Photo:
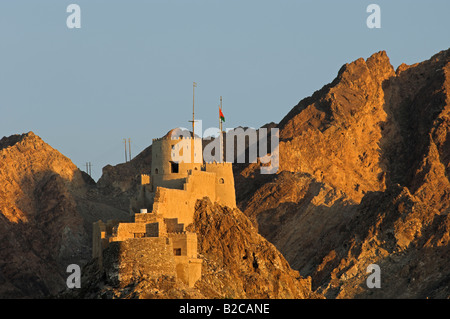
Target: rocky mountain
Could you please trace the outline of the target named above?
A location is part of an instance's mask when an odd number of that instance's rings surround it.
[[[258,164],[244,166],[236,175],[239,206],[253,221],[261,233],[281,251],[293,268],[299,270],[302,275],[312,277],[313,288],[331,298],[400,297],[418,298],[429,297],[450,297],[450,271],[444,266],[449,260],[448,240],[449,236],[450,186],[449,182],[450,164],[450,49],[437,54],[429,60],[409,66],[402,64],[394,71],[385,52],[378,52],[366,60],[361,58],[342,67],[334,81],[300,102],[278,124],[280,131],[280,171],[274,176],[259,175]],[[382,271],[382,289],[368,289],[365,282],[367,265],[377,263]]]
[[[103,298],[322,298],[450,298],[450,274],[449,263],[450,217],[450,50],[445,50],[420,63],[393,68],[386,53],[381,51],[366,59],[361,58],[342,67],[333,81],[300,102],[277,124],[271,123],[266,126],[280,129],[279,168],[277,174],[261,175],[259,163],[233,165],[238,209],[233,210],[204,200],[197,203],[195,221],[188,229],[197,233],[199,252],[204,260],[203,277],[192,289],[171,277],[155,281],[140,280],[127,287],[113,286],[90,260],[92,222],[101,219],[127,219],[131,198],[135,193],[140,174],[149,172],[151,165],[151,146],[129,162],[105,168],[98,184],[76,168],[72,162],[31,133],[0,139],[0,280],[0,297],[39,297],[53,295],[65,286],[65,266],[71,263],[84,263],[82,290],[59,295],[64,297]],[[368,288],[366,284],[369,264],[377,264],[381,271],[381,288]]]
[[[11,298],[44,297],[56,293],[64,288],[67,275],[66,269],[69,264],[84,264],[91,258],[92,223],[100,218],[116,218],[125,216],[123,212],[106,204],[97,201],[94,189],[95,183],[89,176],[79,170],[72,162],[33,133],[5,137],[0,140],[0,221],[0,298]]]
[[[129,212],[130,206],[130,198],[136,193],[138,185],[140,185],[140,174],[149,174],[151,169],[152,149],[151,145],[150,145],[130,161],[113,166],[109,165],[105,166],[103,169],[101,178],[98,180],[97,185],[98,194],[108,199],[114,199],[114,204],[118,207]]]

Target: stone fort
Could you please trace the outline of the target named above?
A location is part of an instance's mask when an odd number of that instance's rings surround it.
[[[111,220],[106,222],[98,221],[93,225],[93,257],[97,258],[100,269],[104,269],[108,279],[126,285],[137,277],[157,278],[163,275],[176,277],[191,287],[201,278],[202,260],[197,255],[197,234],[186,230],[187,226],[192,223],[197,200],[206,197],[225,206],[236,207],[234,180],[231,163],[222,162],[204,163],[202,151],[202,139],[192,134],[187,137],[178,135],[176,130],[171,130],[163,138],[153,139],[151,173],[141,175],[141,182],[136,196],[130,200],[130,211],[133,222],[122,222]],[[181,154],[185,160],[173,160]]]

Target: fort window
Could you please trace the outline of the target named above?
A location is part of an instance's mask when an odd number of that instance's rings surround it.
[[[179,173],[179,164],[174,162],[170,162],[171,164],[171,173]]]
[[[174,255],[177,256],[181,256],[181,248],[177,248],[172,251],[174,251]]]
[[[224,184],[224,179],[222,178],[219,179],[219,184]]]
[[[158,169],[156,167],[155,172],[155,174],[158,174]]]

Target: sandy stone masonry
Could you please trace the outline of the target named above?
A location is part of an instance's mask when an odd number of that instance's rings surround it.
[[[104,269],[109,279],[125,285],[136,277],[158,278],[163,275],[176,277],[191,287],[201,278],[202,259],[197,258],[197,233],[185,231],[186,227],[193,222],[194,209],[197,200],[206,197],[225,206],[236,207],[234,180],[231,163],[202,163],[202,146],[200,138],[185,138],[171,139],[172,131],[162,138],[152,140],[152,168],[150,174],[142,174],[137,197],[131,199],[130,211],[133,217],[133,222],[122,222],[114,220],[96,222],[93,226],[93,257],[98,259],[99,267]],[[172,161],[172,153],[177,142],[186,142],[187,139],[194,148],[194,163],[176,163]]]

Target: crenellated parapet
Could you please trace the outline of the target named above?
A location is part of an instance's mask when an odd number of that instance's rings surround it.
[[[141,174],[141,185],[146,185],[150,184],[150,175],[148,174]]]
[[[152,142],[156,142],[168,140],[193,140],[191,139],[197,140],[201,140],[201,138],[197,137],[188,136],[184,136],[180,135],[182,136],[174,136],[168,137],[154,138],[153,137]]]

